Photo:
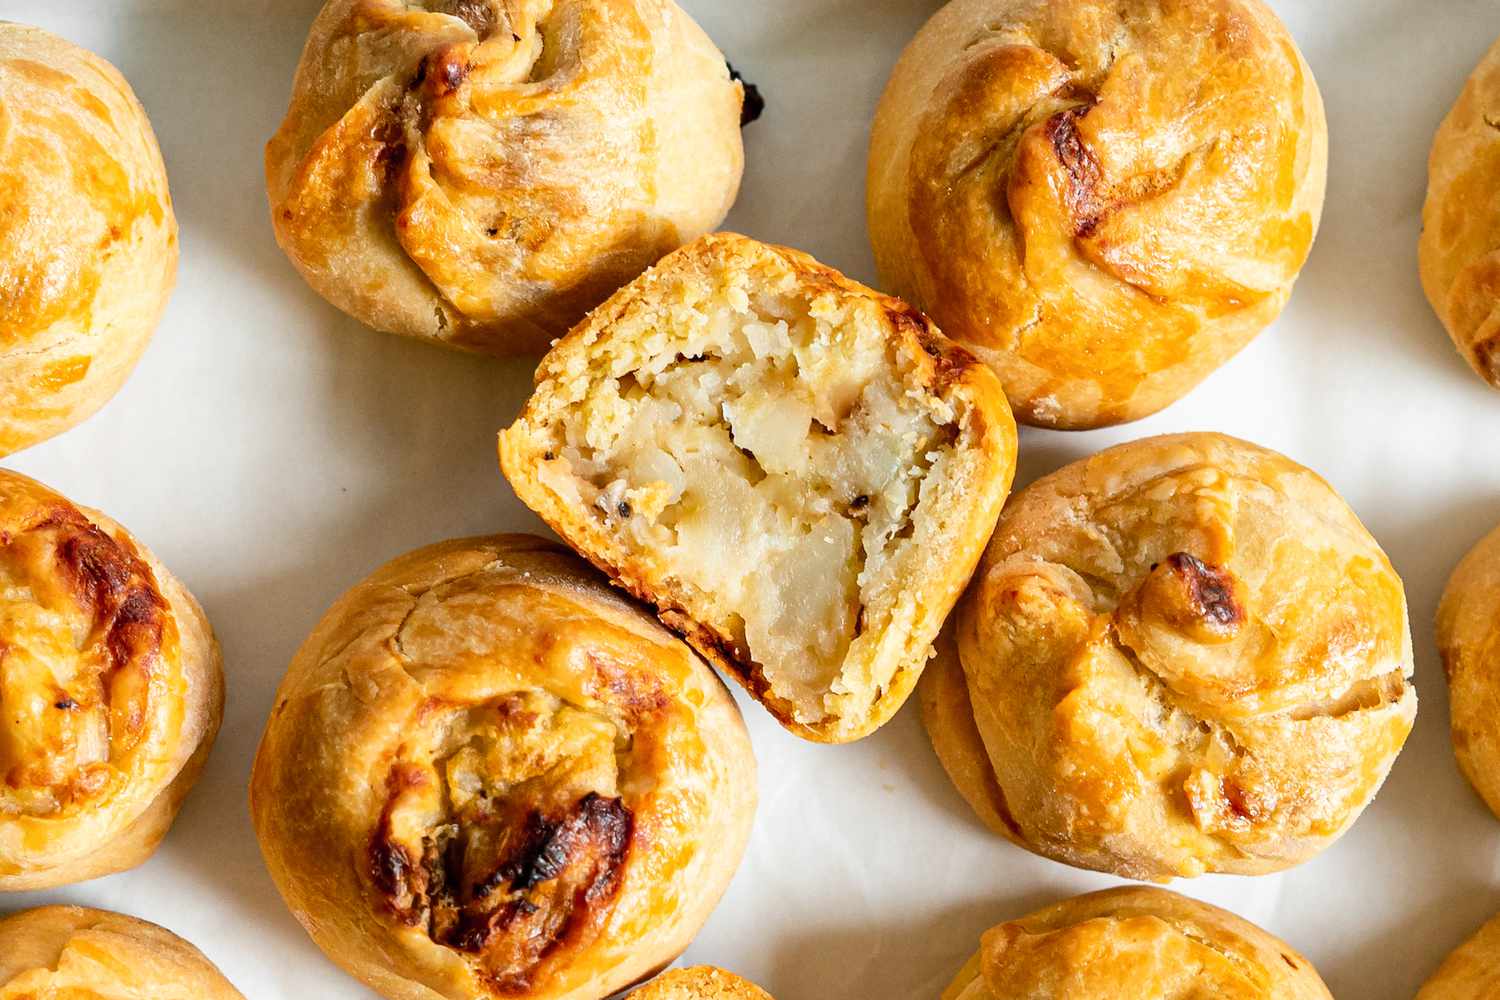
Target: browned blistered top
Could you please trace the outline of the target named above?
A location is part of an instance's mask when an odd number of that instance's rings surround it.
[[[153,726],[179,726],[182,712],[160,714],[182,682],[170,666],[177,656],[178,630],[155,577],[127,537],[110,534],[64,498],[25,478],[0,472],[0,829],[19,818],[60,818],[99,807],[120,792],[152,756]]]
[[[575,560],[540,540],[511,536],[449,543],[404,556],[346,595],[305,645],[288,674],[257,757],[251,806],[268,863],[289,903],[329,955],[366,981],[424,983],[450,997],[598,997],[623,987],[674,957],[697,927],[738,862],[754,806],[754,765],[741,721],[721,683],[685,645],[618,598]]]
[[[1307,959],[1278,939],[1225,910],[1159,889],[1132,887],[1093,893],[1065,900],[1017,920],[997,926],[984,934],[978,952],[943,994],[941,1000],[1006,1000],[1023,997],[1052,997],[1079,1000],[1331,1000],[1331,994]]]
[[[1410,730],[1416,708],[1404,588],[1384,554],[1344,503],[1317,476],[1278,454],[1217,434],[1187,434],[1147,439],[1107,450],[1036,482],[1009,503],[956,618],[959,650],[977,731],[968,749],[992,772],[1000,791],[988,794],[1003,832],[1028,848],[1076,865],[1152,880],[1217,871],[1253,873],[1283,869],[1311,856],[1343,832],[1376,793]]]
[[[934,17],[911,44],[892,77],[874,126],[869,177],[870,224],[879,268],[891,291],[911,300],[998,370],[1020,419],[1043,426],[1090,427],[1137,419],[1175,400],[1240,348],[1280,311],[1311,246],[1322,206],[1327,131],[1315,82],[1285,28],[1260,0],[1064,0],[956,0]]]
[[[673,248],[722,220],[738,188],[743,156],[738,132],[741,92],[714,46],[675,4],[649,0],[329,0],[312,29],[286,119],[267,149],[268,184],[278,239],[310,283],[334,303],[372,326],[495,354],[541,350],[614,290]]]

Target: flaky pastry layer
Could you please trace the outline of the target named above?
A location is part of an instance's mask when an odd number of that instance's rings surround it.
[[[1014,466],[1015,428],[995,377],[903,303],[874,293],[802,254],[721,233],[681,249],[610,300],[556,346],[538,369],[536,391],[516,423],[501,435],[501,464],[519,496],[579,551],[644,600],[713,662],[734,675],[791,730],[813,739],[838,742],[863,737],[892,715],[913,687],[942,621],[966,582],[1008,489]]]

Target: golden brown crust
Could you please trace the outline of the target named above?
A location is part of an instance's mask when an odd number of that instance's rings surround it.
[[[1281,940],[1225,910],[1159,888],[1129,887],[1088,894],[1059,902],[1023,918],[994,927],[983,936],[980,949],[942,995],[942,1000],[1007,1000],[1024,997],[1034,1000],[1173,1000],[1331,1000],[1331,994],[1310,963]]]
[[[871,733],[893,715],[915,686],[943,620],[966,583],[1010,486],[1017,436],[1002,391],[990,371],[940,333],[925,316],[902,301],[874,292],[800,252],[721,232],[683,248],[606,302],[548,353],[537,373],[537,391],[517,422],[501,435],[501,464],[517,494],[569,543],[633,595],[656,606],[661,619],[718,668],[734,677],[793,733],[820,742],[847,742]],[[837,683],[847,690],[838,708],[819,718],[804,718],[788,698],[778,695],[744,642],[710,620],[704,609],[719,599],[672,575],[658,552],[622,537],[611,520],[557,492],[547,470],[560,458],[552,440],[561,421],[580,407],[594,381],[615,375],[622,364],[651,366],[657,354],[681,353],[668,319],[653,324],[645,319],[685,302],[705,311],[719,294],[751,298],[775,293],[812,303],[813,312],[870,312],[885,328],[891,356],[906,366],[907,393],[954,413],[948,444],[956,465],[947,480],[925,483],[912,518],[933,524],[899,584],[904,605],[889,611],[866,604],[859,609],[861,647],[852,647]],[[867,692],[855,690],[861,679],[874,677]],[[644,333],[629,328],[643,322]]]
[[[1437,613],[1436,636],[1448,680],[1452,739],[1459,768],[1492,811],[1500,817],[1500,527],[1476,544],[1455,569],[1447,585]]]
[[[1487,922],[1471,937],[1451,953],[1417,993],[1416,1000],[1491,1000],[1500,990],[1500,916]]]
[[[673,248],[718,225],[735,199],[744,161],[738,124],[743,92],[729,77],[722,55],[673,0],[328,0],[310,31],[286,119],[266,150],[268,188],[278,241],[309,283],[332,303],[372,327],[492,354],[539,352],[595,305]]]
[[[123,384],[149,340],[173,286],[178,252],[177,233],[163,164],[149,122],[126,81],[104,60],[41,29],[0,21],[0,315],[0,457],[74,427],[105,403]]]
[[[1491,196],[1500,180],[1500,45],[1498,41],[1476,68],[1436,135],[1429,159],[1429,183],[1419,247],[1420,274],[1427,297],[1465,360],[1487,382],[1500,389],[1500,252],[1500,208]]]
[[[1252,874],[1280,870],[1305,860],[1335,840],[1371,801],[1411,728],[1416,706],[1405,598],[1400,580],[1374,540],[1322,479],[1278,454],[1219,434],[1186,434],[1142,440],[1107,450],[1034,483],[1009,503],[954,621],[968,703],[957,693],[953,662],[941,658],[924,698],[935,747],[958,787],[997,831],[1037,853],[1081,867],[1152,880],[1217,872]]]
[[[102,515],[84,511],[35,481],[0,469],[0,675],[0,892],[51,887],[126,869],[144,861],[160,842],[207,757],[222,715],[223,685],[218,648],[201,610],[184,588],[124,529]]]
[[[766,992],[754,984],[734,974],[712,966],[697,966],[686,968],[669,970],[629,995],[632,1000],[773,1000]]]
[[[1323,202],[1327,137],[1322,105],[1313,76],[1284,26],[1260,0],[954,0],[931,19],[902,55],[879,107],[873,128],[868,183],[868,225],[885,285],[931,314],[947,333],[996,369],[1022,422],[1068,430],[1138,420],[1176,400],[1238,351],[1280,312],[1312,244]]]
[[[124,915],[72,906],[52,906],[22,912],[0,919],[0,1000],[47,1000],[65,997],[69,1000],[134,1000],[148,996],[155,1000],[243,1000],[242,996],[194,946],[159,926]]]
[[[294,914],[332,959],[386,997],[407,1000],[486,997],[595,998],[625,987],[673,960],[704,920],[731,878],[747,841],[756,798],[754,761],[741,719],[722,683],[691,651],[558,546],[520,535],[455,541],[418,550],[388,564],[335,603],[287,671],[257,756],[251,790],[252,814],[268,867]]]

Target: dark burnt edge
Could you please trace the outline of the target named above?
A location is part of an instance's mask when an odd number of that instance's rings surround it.
[[[760,119],[766,111],[767,103],[759,87],[755,84],[748,81],[733,64],[726,61],[731,81],[740,82],[743,88],[744,94],[740,124],[742,128]]]
[[[1188,552],[1178,552],[1167,557],[1166,563],[1186,585],[1195,611],[1208,623],[1226,628],[1240,625],[1244,620],[1244,612],[1235,595],[1232,577],[1221,567],[1208,564]]]
[[[1074,221],[1076,239],[1093,236],[1104,214],[1098,193],[1102,182],[1102,170],[1097,157],[1078,132],[1077,123],[1090,112],[1092,105],[1080,105],[1060,111],[1045,123],[1044,132],[1052,146],[1054,153],[1068,175],[1068,185],[1064,196],[1067,208]]]

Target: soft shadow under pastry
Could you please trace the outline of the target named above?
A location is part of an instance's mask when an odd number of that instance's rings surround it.
[[[448,541],[397,558],[340,598],[300,649],[281,686],[255,762],[251,792],[252,817],[270,873],[296,917],[330,958],[390,1000],[513,998],[599,1000],[665,967],[683,951],[727,887],[746,846],[756,803],[756,771],[745,727],[726,687],[692,650],[561,547],[527,535]]]
[[[495,354],[540,353],[591,308],[666,253],[718,225],[735,199],[744,165],[740,126],[743,91],[712,42],[673,0],[328,0],[310,30],[285,120],[265,151],[268,189],[277,240],[309,284],[330,302],[369,326],[463,349]]]
[[[972,572],[1010,486],[1016,454],[1015,426],[995,375],[943,336],[911,306],[872,291],[798,252],[720,233],[683,248],[609,300],[553,348],[538,368],[536,392],[499,444],[503,468],[518,496],[573,546],[629,591],[656,606],[661,619],[742,684],[794,733],[814,740],[843,743],[867,735],[893,715],[914,687],[938,630]]]
[[[1470,551],[1455,569],[1446,588],[1437,613],[1436,638],[1448,680],[1452,745],[1461,771],[1495,815],[1500,816],[1500,527],[1496,528]]]
[[[924,721],[940,758],[959,790],[992,829],[1031,851],[1076,866],[1151,881],[1213,872],[1259,874],[1289,868],[1332,844],[1371,802],[1412,728],[1416,707],[1406,603],[1401,579],[1355,515],[1320,477],[1274,452],[1217,434],[1184,434],[1142,440],[1109,449],[1043,478],[1012,498],[952,622],[953,641],[942,642],[921,683]]]
[[[159,926],[124,915],[72,906],[54,906],[25,911],[0,919],[0,1000],[240,1000],[244,998],[194,946]]]
[[[163,161],[145,113],[125,79],[105,60],[39,28],[0,21],[0,457],[72,428],[99,409],[120,389],[150,340],[174,284],[178,255],[178,235]]]
[[[873,122],[867,183],[868,224],[878,267],[888,290],[909,300],[997,371],[1021,422],[1060,429],[1092,428],[1142,418],[1177,400],[1242,348],[1282,310],[1313,242],[1324,199],[1328,133],[1314,76],[1284,26],[1261,0],[956,0],[935,15],[908,46],[892,75]]]
[[[0,651],[0,852],[0,892],[46,888],[98,877],[140,865],[157,848],[204,765],[222,717],[224,690],[219,650],[203,612],[188,591],[124,528],[97,512],[80,509],[42,484],[0,469]]]
[[[985,932],[978,951],[941,996],[941,1000],[1111,1000],[1333,1000],[1311,963],[1281,940],[1227,911],[1165,890],[1131,886],[1071,898]]]

